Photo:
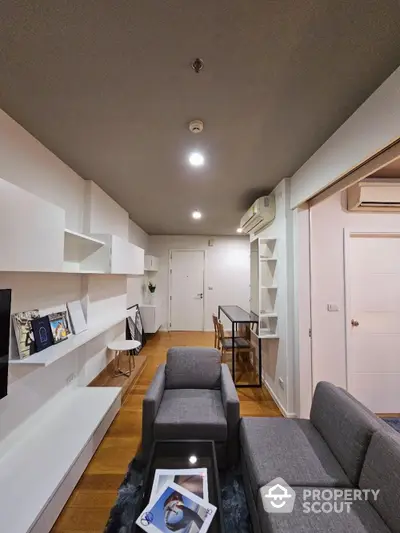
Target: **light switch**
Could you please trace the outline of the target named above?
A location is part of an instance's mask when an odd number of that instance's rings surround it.
[[[213,286],[208,286],[208,290],[213,290]]]
[[[328,303],[327,306],[327,310],[330,312],[338,312],[339,310],[339,308],[338,304],[332,303]]]

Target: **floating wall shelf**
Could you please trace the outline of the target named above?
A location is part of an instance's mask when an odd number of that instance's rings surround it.
[[[64,234],[64,261],[81,262],[100,248],[106,244],[102,241],[70,230],[65,229]]]
[[[126,317],[124,316],[112,320],[89,329],[77,335],[71,335],[68,339],[34,354],[24,359],[10,359],[8,364],[15,365],[28,365],[40,367],[50,365],[61,358],[105,332],[111,328],[126,320]]]

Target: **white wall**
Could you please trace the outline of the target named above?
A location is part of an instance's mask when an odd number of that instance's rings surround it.
[[[400,224],[400,213],[349,213],[343,208],[346,204],[346,192],[335,194],[326,200],[310,208],[311,218],[311,297],[312,319],[312,363],[313,383],[314,387],[321,380],[328,380],[341,387],[346,387],[346,368],[345,307],[344,256],[344,229],[363,232],[371,232],[398,231]],[[339,312],[327,312],[327,303],[338,304]]]
[[[175,249],[197,249],[206,251],[205,316],[205,330],[213,331],[212,314],[217,312],[218,305],[229,304],[239,305],[248,311],[250,292],[250,255],[249,239],[245,237],[219,237],[189,236],[149,236],[149,253],[160,258],[160,268],[155,278],[156,288],[156,302],[160,306],[162,315],[162,329],[168,329],[168,315],[169,251]],[[213,246],[208,245],[209,238],[213,240]]]
[[[4,112],[0,109],[0,178],[10,182],[64,209],[66,213],[66,227],[71,230],[79,232],[83,230],[84,196],[85,181],[46,148]]]
[[[291,206],[293,208],[303,203],[381,150],[399,138],[400,108],[400,68],[398,68],[315,153],[292,177]]]
[[[290,179],[285,179],[280,182],[273,192],[276,203],[276,217],[272,224],[256,235],[258,238],[277,237],[275,254],[278,258],[275,275],[278,288],[275,306],[278,317],[277,328],[279,339],[266,339],[262,341],[263,379],[272,395],[286,415],[293,416],[294,410],[294,357],[293,310],[294,302],[293,279],[293,233],[292,212],[289,207],[290,195]],[[283,381],[284,389],[279,383],[280,377]]]
[[[135,304],[142,304],[144,300],[144,294],[147,277],[146,272],[144,276],[129,276],[127,279],[127,305],[129,307]],[[129,241],[134,244],[144,249],[146,254],[149,244],[149,235],[130,219],[129,221]]]

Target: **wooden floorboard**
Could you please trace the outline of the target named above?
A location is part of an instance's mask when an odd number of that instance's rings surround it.
[[[213,346],[214,333],[192,332],[158,333],[147,343],[140,355],[146,356],[146,364],[136,383],[130,389],[124,398],[122,407],[108,431],[53,528],[51,533],[102,533],[112,507],[116,498],[117,492],[127,470],[128,465],[137,452],[141,439],[142,400],[159,364],[165,362],[166,350],[172,346]],[[241,416],[282,416],[267,390],[256,388],[237,389],[241,404]]]

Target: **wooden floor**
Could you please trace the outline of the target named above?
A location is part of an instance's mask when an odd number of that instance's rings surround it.
[[[122,407],[77,486],[52,530],[52,533],[102,533],[108,518],[110,509],[114,503],[118,489],[124,477],[129,463],[135,455],[141,441],[141,410],[143,398],[158,365],[165,361],[166,350],[172,346],[213,346],[213,334],[198,332],[174,332],[172,333],[159,333],[147,343],[141,354],[147,356],[146,366],[137,382],[126,396]],[[256,388],[238,389],[241,406],[241,416],[282,416],[272,399],[266,391]]]

